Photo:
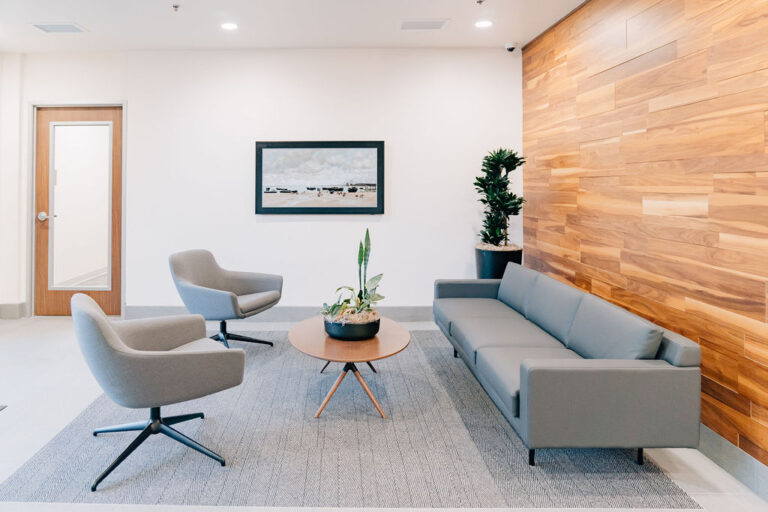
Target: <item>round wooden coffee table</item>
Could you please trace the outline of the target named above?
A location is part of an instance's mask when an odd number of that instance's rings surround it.
[[[380,329],[376,337],[362,341],[343,341],[329,337],[324,330],[324,323],[321,316],[316,316],[301,322],[294,326],[289,332],[289,340],[296,349],[310,356],[330,362],[336,362],[345,363],[344,368],[315,414],[317,419],[349,371],[353,373],[382,417],[386,418],[385,414],[358,370],[355,363],[366,363],[376,372],[371,362],[393,356],[406,348],[411,340],[409,331],[396,322],[387,318],[381,318]]]

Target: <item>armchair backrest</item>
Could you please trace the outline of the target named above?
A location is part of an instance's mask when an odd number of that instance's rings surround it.
[[[169,258],[170,269],[174,282],[177,286],[179,282],[187,282],[196,285],[208,288],[223,289],[224,283],[222,276],[223,272],[210,251],[198,249],[179,252],[171,255]]]
[[[127,354],[132,351],[120,338],[111,325],[110,321],[96,302],[90,297],[84,294],[79,293],[74,295],[71,300],[71,309],[77,341],[88,366],[97,381],[107,395],[116,402],[122,404],[124,395],[130,393],[131,383],[131,378],[122,371],[123,367],[122,361]]]

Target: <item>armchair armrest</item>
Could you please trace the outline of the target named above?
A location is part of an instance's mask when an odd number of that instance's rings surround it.
[[[201,315],[183,315],[176,316],[116,321],[112,322],[112,326],[124,343],[135,350],[150,351],[163,351],[170,350],[189,342],[206,337],[205,321]]]
[[[239,311],[236,295],[230,291],[221,290],[199,286],[186,281],[179,280],[175,283],[184,303],[190,313],[199,314],[203,315],[207,320],[225,320],[239,317]]]
[[[130,351],[122,353],[114,362],[110,371],[113,375],[123,376],[123,385],[111,390],[110,396],[121,405],[132,408],[143,408],[176,403],[201,397],[239,385],[243,379],[245,360],[245,352],[241,349],[221,349],[181,352]]]
[[[525,441],[529,448],[562,447],[697,447],[699,439],[700,405],[700,369],[696,367],[679,368],[659,360],[545,359],[530,359],[522,361],[520,379],[520,418]]]
[[[223,271],[225,279],[229,284],[228,289],[237,295],[244,295],[254,293],[270,291],[282,291],[283,278],[279,275],[261,273],[243,272],[226,270]]]
[[[435,281],[434,288],[434,298],[497,298],[501,279],[472,279],[452,280],[442,279]]]

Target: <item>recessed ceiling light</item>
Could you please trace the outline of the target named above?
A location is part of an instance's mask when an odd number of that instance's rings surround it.
[[[480,20],[476,22],[475,23],[475,27],[478,28],[488,28],[492,26],[493,22],[489,20]]]
[[[221,23],[221,27],[223,30],[232,31],[238,29],[238,25],[234,23],[231,22]]]

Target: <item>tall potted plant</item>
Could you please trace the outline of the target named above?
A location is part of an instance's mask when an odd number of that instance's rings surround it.
[[[525,159],[512,150],[500,148],[483,157],[482,175],[475,178],[474,186],[481,195],[480,201],[484,206],[484,215],[483,228],[480,234],[481,242],[476,245],[476,265],[478,278],[485,279],[501,278],[508,262],[522,263],[522,249],[516,245],[509,243],[509,216],[518,215],[525,200],[510,190],[510,173],[525,163]]]

